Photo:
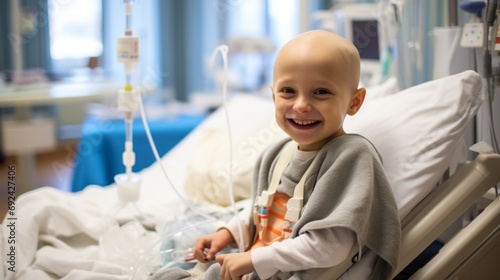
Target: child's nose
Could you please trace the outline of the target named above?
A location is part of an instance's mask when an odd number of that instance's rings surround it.
[[[293,108],[295,111],[303,113],[304,112],[308,112],[312,110],[312,107],[310,101],[307,97],[298,97],[295,102]]]

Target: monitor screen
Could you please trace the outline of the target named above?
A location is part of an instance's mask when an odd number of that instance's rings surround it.
[[[376,60],[380,60],[379,38],[378,25],[378,21],[375,19],[354,19],[351,21],[352,25],[352,41],[357,48],[359,52],[361,59]]]

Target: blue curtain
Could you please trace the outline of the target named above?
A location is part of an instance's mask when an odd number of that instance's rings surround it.
[[[211,1],[189,0],[178,1],[174,0],[168,0],[164,1],[159,1],[159,34],[161,50],[160,55],[162,79],[163,86],[174,90],[175,94],[174,96],[176,100],[187,101],[190,93],[203,89],[206,81],[206,58],[216,46],[223,36],[223,26],[225,22],[224,5],[224,1]]]
[[[187,100],[187,87],[188,67],[185,62],[188,60],[188,41],[187,43],[189,21],[183,19],[188,18],[187,1],[169,1],[160,1],[159,9],[159,13],[163,15],[160,19],[160,37],[162,49],[160,55],[161,67],[161,71],[167,74],[162,76],[162,83],[164,87],[175,89],[175,97],[179,100]]]

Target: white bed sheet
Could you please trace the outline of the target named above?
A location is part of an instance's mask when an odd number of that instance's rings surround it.
[[[97,186],[90,186],[79,193],[70,194],[48,187],[38,189],[21,196],[17,202],[15,243],[16,251],[15,276],[7,270],[10,265],[5,260],[1,262],[7,279],[128,279],[130,271],[124,264],[132,264],[142,256],[141,248],[133,248],[135,244],[123,244],[124,248],[117,249],[118,256],[99,244],[100,237],[115,224],[109,222],[110,216],[114,213],[118,200],[115,186],[104,188]],[[138,208],[146,215],[155,216],[159,225],[166,219],[176,217],[183,212],[184,206],[171,189],[164,184],[165,180],[155,166],[143,172],[143,186]],[[170,171],[178,175],[172,178],[180,187],[182,179],[179,164],[167,164]],[[2,225],[2,241],[4,248],[4,252],[8,252],[6,241],[9,234]],[[159,234],[153,231],[147,231],[147,239],[155,243],[159,238]],[[132,217],[133,212],[122,211],[118,214],[122,218]],[[145,242],[143,247],[148,247],[154,244]],[[2,254],[3,259],[7,256]]]

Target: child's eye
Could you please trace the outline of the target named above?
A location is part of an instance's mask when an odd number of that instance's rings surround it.
[[[329,90],[325,89],[317,89],[313,92],[316,94],[322,95],[325,94],[330,94],[331,92]]]
[[[286,93],[290,93],[291,94],[295,92],[292,88],[283,88],[281,91],[281,92]]]

